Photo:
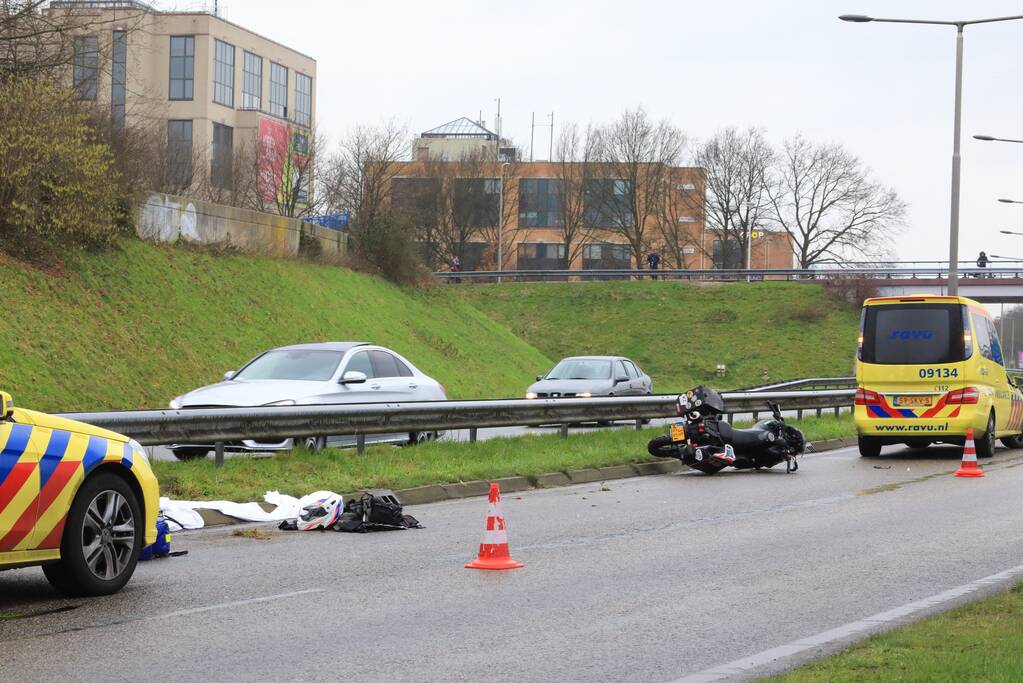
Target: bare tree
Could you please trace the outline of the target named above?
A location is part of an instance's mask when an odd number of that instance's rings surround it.
[[[67,78],[71,67],[76,66],[88,73],[101,73],[109,63],[109,46],[101,41],[90,44],[83,50],[83,44],[79,40],[96,27],[109,25],[112,21],[101,13],[80,10],[71,3],[52,2],[48,0],[0,0],[0,81],[16,78],[41,78],[62,82]],[[144,12],[129,9],[118,16],[117,24],[128,29],[140,23]]]
[[[756,227],[762,227],[771,214],[772,204],[765,184],[768,173],[775,159],[775,153],[765,139],[761,130],[754,128],[739,131],[734,128],[728,128],[718,132],[698,147],[694,156],[694,165],[705,170],[706,194],[692,193],[688,195],[692,204],[704,203],[705,228],[726,244],[735,245],[742,265],[749,268],[748,258],[751,233]],[[708,249],[704,239],[700,236],[693,245],[712,259],[715,255]],[[734,264],[718,264],[721,268]]]
[[[320,181],[326,205],[331,211],[349,211],[354,233],[362,225],[371,226],[375,216],[388,200],[391,189],[391,181],[401,171],[398,162],[407,160],[409,152],[409,135],[405,126],[391,120],[379,126],[357,125],[342,139],[338,150],[326,163]]]
[[[587,181],[584,199],[588,221],[592,227],[603,228],[618,234],[628,242],[637,264],[641,263],[650,241],[649,231],[653,229],[660,212],[665,182],[671,179],[673,168],[679,166],[686,143],[685,133],[666,120],[655,122],[641,109],[625,111],[618,121],[595,130],[595,157],[598,162],[593,178]]]
[[[258,172],[259,184],[257,202],[265,206],[259,207],[266,211],[266,205],[276,214],[291,217],[300,217],[316,214],[325,201],[325,193],[314,192],[314,173],[318,163],[323,154],[324,142],[314,129],[295,133],[289,129],[286,141],[269,136],[260,141],[258,149]]]
[[[806,268],[821,263],[838,263],[854,254],[876,257],[889,249],[894,231],[900,227],[906,211],[906,205],[893,190],[872,180],[869,171],[858,158],[837,144],[815,144],[798,135],[786,141],[766,188],[771,207],[772,220],[789,235],[794,253],[801,267]]]
[[[563,126],[554,152],[555,176],[559,183],[558,227],[560,231],[565,255],[565,268],[569,267],[580,255],[586,242],[592,239],[594,232],[587,222],[585,196],[587,185],[594,175],[595,136],[591,127],[581,132],[577,124],[572,123]]]

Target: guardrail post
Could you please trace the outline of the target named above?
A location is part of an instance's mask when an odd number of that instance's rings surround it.
[[[835,406],[834,411],[835,416],[838,417],[840,416],[840,411],[841,407],[839,406]]]
[[[356,441],[357,455],[361,456],[364,455],[366,443],[365,442],[365,434],[358,434],[356,437]]]
[[[643,420],[639,418],[638,417],[635,421],[635,430],[640,432],[643,428]]]
[[[797,420],[802,420],[803,416],[804,410],[800,408],[801,409],[797,409]]]
[[[816,411],[816,416],[821,418],[823,409],[821,408],[817,408]]]
[[[224,466],[224,444],[221,440],[215,443],[215,467],[219,468]]]
[[[478,434],[478,429],[474,427],[469,428],[469,442],[473,443],[477,442]]]
[[[566,422],[560,426],[560,436],[563,440],[568,438],[569,426]]]

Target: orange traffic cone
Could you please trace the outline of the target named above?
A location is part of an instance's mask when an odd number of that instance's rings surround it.
[[[486,569],[495,570],[520,568],[524,565],[513,560],[510,555],[506,526],[501,507],[499,485],[492,482],[490,486],[488,515],[479,550],[477,559],[465,565],[466,568]]]
[[[972,427],[967,430],[966,441],[964,447],[962,463],[960,469],[956,471],[955,477],[981,477],[986,476],[984,472],[978,465],[976,454],[973,431]]]

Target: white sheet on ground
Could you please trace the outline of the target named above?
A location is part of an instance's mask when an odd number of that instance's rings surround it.
[[[268,491],[263,498],[265,502],[275,506],[272,511],[266,512],[257,502],[239,503],[228,501],[178,501],[163,497],[159,500],[161,513],[167,516],[171,531],[202,528],[205,524],[197,509],[211,509],[244,521],[261,522],[281,521],[297,517],[299,512],[298,499],[275,491]]]

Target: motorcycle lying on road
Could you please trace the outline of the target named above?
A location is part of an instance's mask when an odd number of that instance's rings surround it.
[[[806,442],[801,430],[785,423],[777,403],[767,402],[774,417],[756,423],[753,428],[745,430],[734,428],[725,418],[724,401],[719,393],[707,387],[699,386],[678,397],[675,410],[680,420],[670,425],[670,433],[653,439],[648,444],[648,452],[655,457],[675,457],[689,467],[708,474],[714,474],[726,467],[741,469],[770,468],[784,461],[787,473],[798,470],[797,458],[806,449]]]

